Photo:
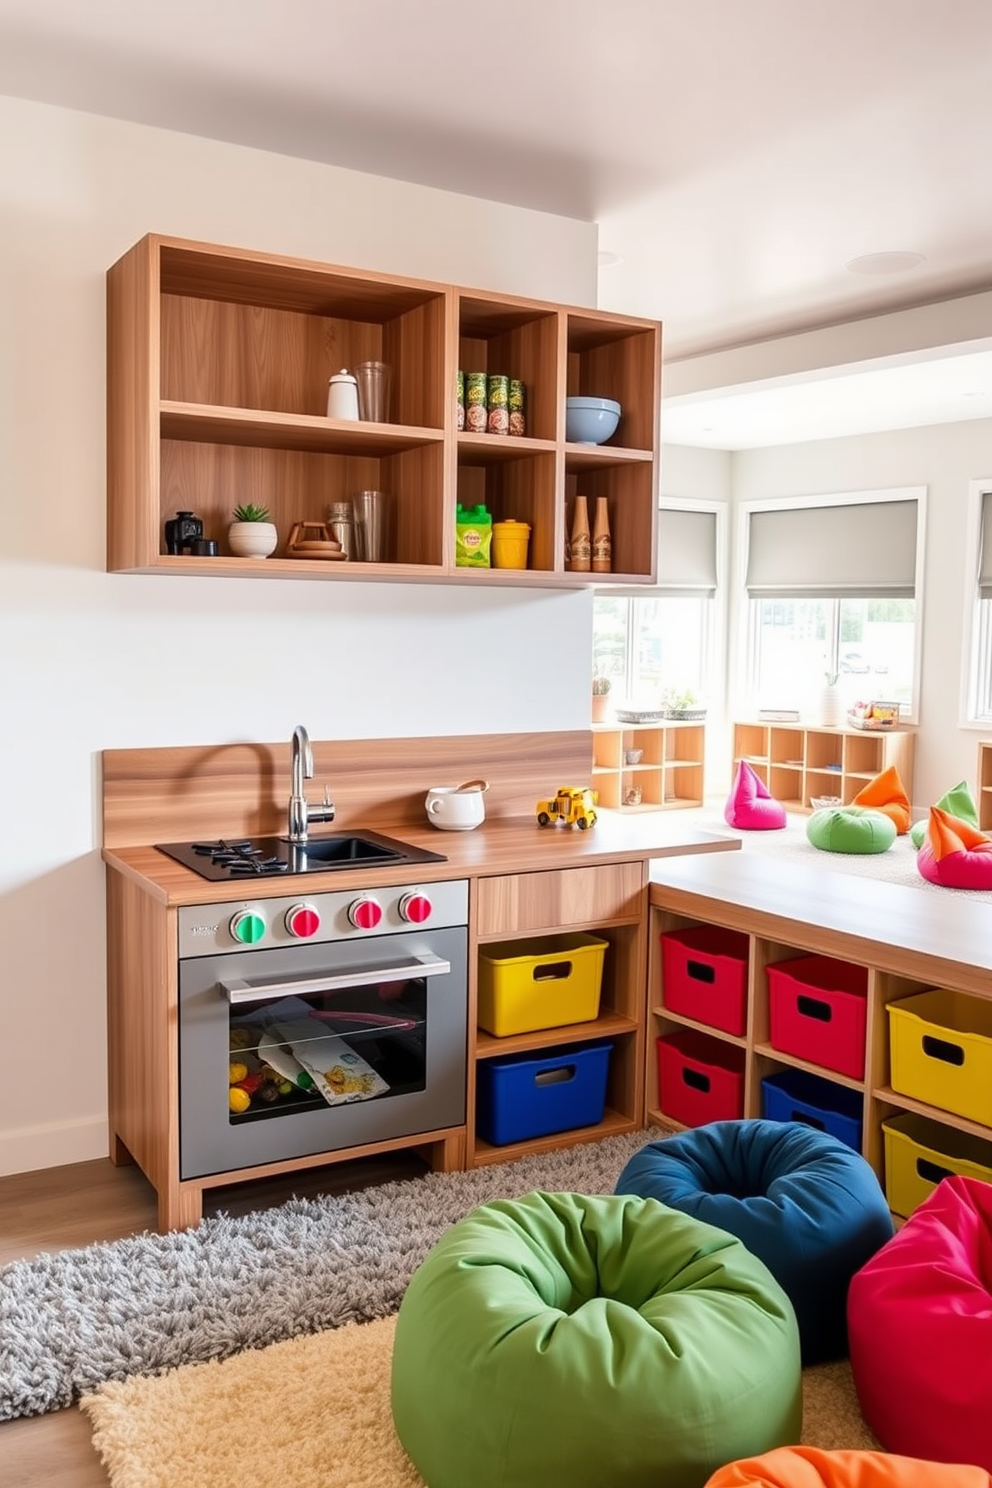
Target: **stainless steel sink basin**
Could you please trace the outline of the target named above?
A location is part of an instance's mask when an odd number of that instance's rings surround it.
[[[285,839],[279,839],[280,856],[285,856],[295,867],[295,871],[329,871],[336,867],[342,867],[430,860],[437,860],[439,855],[428,853],[401,842],[375,833],[368,832],[356,834],[341,833],[310,838],[306,844],[294,844]]]
[[[229,839],[212,842],[193,842],[155,845],[159,850],[210,880],[239,880],[339,870],[446,861],[443,855],[368,830],[311,836],[305,844],[291,843],[287,837],[270,836],[247,839]]]

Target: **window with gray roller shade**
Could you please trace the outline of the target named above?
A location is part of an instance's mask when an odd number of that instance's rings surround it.
[[[878,597],[913,598],[915,589],[918,504],[915,499],[779,509],[753,512],[749,516],[746,590],[751,599],[811,597],[866,598]]]
[[[682,596],[706,597],[715,594],[717,586],[717,514],[713,511],[682,510],[661,507],[658,518],[658,552],[657,581],[655,585],[624,588],[609,586],[610,596],[644,598]]]
[[[980,596],[983,600],[992,598],[992,491],[987,490],[982,493],[981,526],[981,537],[979,559],[979,574],[978,579]]]

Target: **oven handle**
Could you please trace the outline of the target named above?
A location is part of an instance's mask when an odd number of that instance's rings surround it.
[[[376,981],[404,981],[450,973],[450,962],[431,954],[426,954],[401,963],[374,966],[311,978],[295,979],[280,982],[250,983],[242,979],[219,979],[216,985],[231,1005],[265,1000],[274,996],[299,995],[338,991],[353,987],[364,986]]]

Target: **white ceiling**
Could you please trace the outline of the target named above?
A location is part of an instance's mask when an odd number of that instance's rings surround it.
[[[622,259],[600,273],[600,305],[664,320],[667,361],[683,359],[889,310],[992,288],[992,114],[987,97],[992,51],[991,0],[521,0],[473,6],[461,0],[145,0],[0,0],[0,92],[193,133],[596,221],[602,250]],[[745,406],[724,392],[706,412],[699,398],[673,398],[666,410],[687,441],[727,448],[833,433],[992,414],[992,365],[974,349],[938,348],[932,363],[853,370],[855,379],[834,370],[817,398],[809,387],[749,389]],[[895,274],[852,273],[845,265],[859,256],[897,252],[922,255],[923,262]],[[835,409],[829,429],[809,425],[811,403]]]

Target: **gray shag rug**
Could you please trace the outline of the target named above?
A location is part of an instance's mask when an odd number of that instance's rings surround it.
[[[0,1421],[65,1407],[102,1382],[159,1373],[187,1363],[216,1360],[297,1336],[395,1313],[413,1273],[442,1233],[476,1206],[499,1198],[515,1198],[533,1190],[611,1193],[626,1161],[642,1146],[666,1133],[651,1129],[463,1173],[434,1174],[384,1184],[358,1192],[291,1201],[279,1207],[234,1218],[216,1217],[189,1231],[142,1235],[15,1262],[0,1269]]]

